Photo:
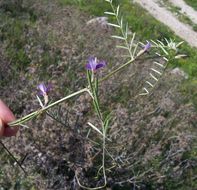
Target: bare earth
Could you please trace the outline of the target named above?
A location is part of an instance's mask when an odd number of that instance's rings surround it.
[[[170,2],[174,4],[176,6],[181,8],[181,12],[187,15],[193,22],[197,24],[197,11],[196,11],[191,7],[188,5],[182,0],[170,0]]]
[[[160,7],[157,0],[135,0],[133,1],[139,4],[144,8],[152,15],[157,19],[169,27],[179,36],[184,40],[194,47],[197,47],[197,32],[193,31],[191,27],[191,26],[188,25],[181,22],[169,11],[164,7]],[[189,7],[184,4],[181,4],[182,10],[186,10],[186,7]],[[174,1],[173,3],[179,2],[180,3],[176,5],[179,6],[181,2],[180,0],[172,0]],[[195,16],[188,10],[190,9],[187,9],[187,13],[190,13],[192,17]]]

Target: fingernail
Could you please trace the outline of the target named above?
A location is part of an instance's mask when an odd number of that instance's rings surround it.
[[[3,134],[4,129],[3,128],[3,123],[1,119],[0,120],[0,136],[4,135]]]
[[[2,128],[3,124],[1,118],[0,121],[0,128]]]

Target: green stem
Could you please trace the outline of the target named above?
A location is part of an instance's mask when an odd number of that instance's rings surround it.
[[[16,120],[12,122],[8,123],[8,125],[12,127],[15,126],[19,125],[35,117],[43,112],[47,111],[50,108],[56,105],[65,101],[84,92],[86,92],[90,93],[89,88],[89,87],[82,89],[63,98],[43,108],[29,114],[20,119]],[[135,59],[130,60],[110,73],[104,77],[100,80],[98,81],[101,82],[102,82],[106,80],[121,70],[125,67],[132,63],[140,56],[145,52],[142,52],[142,53],[135,57]]]
[[[29,114],[25,116],[24,117],[9,123],[7,124],[11,127],[19,125],[27,121],[28,121],[34,117],[46,111],[56,105],[65,101],[66,100],[67,100],[84,92],[86,92],[90,93],[89,88],[85,88],[83,89],[82,89],[63,98],[43,108]],[[118,72],[128,65],[132,63],[136,60],[137,56],[135,59],[131,60],[130,60],[110,73],[104,77],[100,80],[98,81],[101,82],[102,82],[114,75],[114,74]],[[89,82],[90,84],[90,81]]]
[[[71,98],[84,92],[86,92],[90,93],[88,88],[83,88],[85,89],[81,89],[81,90],[71,94],[51,104],[43,108],[29,114],[25,116],[24,117],[9,123],[7,124],[11,127],[19,125],[27,121],[28,121],[34,117],[46,111],[52,107],[56,105],[65,101],[66,100]],[[114,75],[114,74],[118,72],[125,67],[133,62],[136,59],[132,59],[134,60],[131,60],[127,62],[110,73],[99,81],[100,82],[102,82],[107,79]]]
[[[65,101],[66,100],[78,95],[82,93],[87,92],[89,93],[89,89],[87,88],[83,88],[85,89],[80,90],[65,97],[45,107],[34,112],[29,114],[22,118],[9,123],[7,124],[12,127],[13,126],[19,125],[27,121],[40,114],[46,111],[52,107],[56,105]]]
[[[118,72],[128,65],[134,62],[135,60],[136,59],[131,59],[133,60],[130,60],[124,64],[113,71],[104,77],[100,80],[98,81],[101,82],[102,82],[107,79],[114,75],[114,74]]]

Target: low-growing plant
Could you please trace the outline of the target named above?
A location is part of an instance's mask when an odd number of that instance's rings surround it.
[[[105,14],[112,18],[112,22],[108,23],[108,25],[116,30],[117,35],[111,35],[120,43],[115,47],[120,48],[127,61],[110,72],[101,78],[99,76],[99,69],[107,69],[108,63],[105,61],[94,56],[90,56],[85,67],[86,67],[87,84],[86,87],[81,89],[58,100],[53,102],[50,99],[49,92],[52,87],[50,84],[42,83],[38,85],[39,94],[36,96],[41,108],[13,122],[9,123],[10,127],[20,126],[24,127],[28,127],[25,123],[30,120],[39,116],[44,113],[61,123],[61,122],[51,114],[51,108],[58,105],[63,102],[82,94],[87,93],[91,99],[95,114],[96,114],[99,122],[95,124],[89,121],[87,123],[90,128],[96,132],[100,137],[102,152],[100,153],[102,158],[96,177],[101,176],[103,184],[95,187],[87,187],[80,180],[80,173],[77,169],[74,175],[79,186],[85,189],[101,189],[107,186],[106,161],[106,143],[111,141],[108,134],[111,132],[110,127],[113,121],[113,117],[112,110],[108,111],[104,106],[101,106],[100,91],[100,85],[111,77],[115,77],[117,73],[122,72],[132,64],[137,64],[140,59],[146,55],[149,55],[158,59],[157,61],[153,61],[152,65],[149,69],[147,78],[144,82],[144,85],[141,91],[131,98],[135,99],[141,96],[149,96],[158,83],[169,63],[173,59],[178,59],[184,57],[185,55],[179,53],[178,48],[184,42],[177,43],[171,39],[155,40],[149,39],[145,42],[139,42],[136,38],[137,34],[131,31],[130,31],[128,23],[124,21],[119,4],[116,8],[112,0],[105,0],[111,8],[111,11],[106,11]],[[156,157],[152,164],[159,168],[160,157]],[[134,179],[140,179],[145,173],[139,175]],[[128,182],[133,181],[130,178]]]

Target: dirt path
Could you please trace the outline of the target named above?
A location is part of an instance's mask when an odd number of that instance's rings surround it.
[[[144,8],[152,15],[157,19],[169,27],[179,36],[184,40],[194,47],[197,47],[197,32],[194,32],[191,27],[191,26],[185,24],[179,21],[171,12],[167,10],[163,7],[160,7],[157,1],[158,0],[135,0],[133,1],[139,4]],[[176,0],[179,1],[181,0]]]
[[[197,24],[197,11],[196,11],[191,7],[188,5],[182,0],[170,0],[170,2],[174,4],[176,6],[181,8],[181,12],[185,14],[196,24]]]

